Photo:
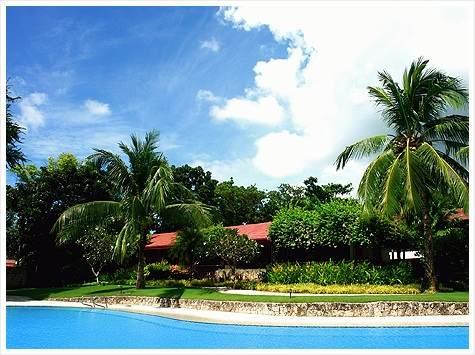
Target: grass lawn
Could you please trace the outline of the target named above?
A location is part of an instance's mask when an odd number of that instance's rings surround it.
[[[89,296],[123,295],[126,296],[146,296],[176,298],[227,301],[279,302],[361,302],[384,301],[436,301],[459,302],[468,302],[469,298],[469,292],[440,292],[432,294],[412,294],[390,295],[362,295],[354,296],[342,295],[320,296],[299,296],[290,298],[286,296],[252,295],[245,295],[223,294],[211,289],[195,288],[153,288],[137,289],[133,286],[105,285],[94,285],[92,286],[82,286],[58,288],[27,288],[7,291],[7,295],[25,296],[37,300],[52,298]]]

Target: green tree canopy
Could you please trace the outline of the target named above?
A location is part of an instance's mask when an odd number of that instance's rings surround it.
[[[217,206],[222,218],[223,224],[226,226],[239,225],[244,223],[248,224],[262,222],[264,221],[261,214],[263,200],[265,196],[265,192],[258,189],[255,185],[247,186],[247,187],[235,185],[232,179],[231,180],[219,183],[216,188],[215,206]]]
[[[72,243],[57,245],[54,236],[49,233],[52,226],[61,213],[70,206],[96,200],[107,200],[111,198],[110,187],[103,173],[90,164],[78,161],[72,154],[61,154],[58,158],[50,159],[48,165],[38,168],[32,165],[15,166],[14,170],[18,178],[16,186],[7,186],[7,251],[9,257],[14,257],[27,271],[28,282],[33,286],[43,286],[84,281],[89,273],[88,268],[80,258],[81,249]],[[53,170],[50,166],[57,166]]]

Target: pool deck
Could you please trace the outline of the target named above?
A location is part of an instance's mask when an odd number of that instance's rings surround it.
[[[116,304],[108,305],[108,309],[122,311],[155,315],[176,319],[189,321],[224,324],[251,325],[274,326],[307,326],[330,327],[402,327],[425,326],[469,326],[469,315],[437,316],[416,316],[394,317],[319,317],[297,316],[276,316],[227,312],[189,309],[183,308],[168,308],[149,306]],[[59,307],[72,307],[91,308],[90,306],[77,302],[43,301],[39,301],[15,299],[11,299],[6,301],[7,306],[36,306]]]

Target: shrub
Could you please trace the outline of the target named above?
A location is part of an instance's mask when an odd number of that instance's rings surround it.
[[[163,260],[160,262],[149,264],[147,264],[144,268],[144,274],[147,279],[157,280],[158,279],[164,279],[168,277],[169,277],[171,271],[171,267],[169,263],[167,261]]]
[[[257,243],[244,235],[239,235],[237,229],[229,229],[219,225],[211,227],[202,230],[203,236],[203,242],[200,248],[199,252],[201,259],[219,258],[234,271],[237,265],[242,265],[252,262],[258,255],[260,251]]]
[[[269,284],[261,283],[256,285],[255,290],[264,291],[292,293],[332,294],[416,294],[421,292],[420,285],[415,284],[407,285],[377,285],[361,284],[339,285],[330,285],[324,286],[312,283],[284,284]]]
[[[383,246],[399,248],[409,245],[412,237],[408,231],[401,223],[397,224],[377,215],[364,216],[360,205],[356,201],[342,199],[319,205],[315,210],[308,211],[296,208],[281,210],[275,217],[269,229],[269,236],[275,249],[280,250],[312,249],[323,246],[333,247],[350,246],[348,245],[369,247],[378,246]]]
[[[255,289],[257,282],[251,281],[232,281],[216,282],[212,280],[208,279],[179,280],[173,279],[168,280],[155,280],[147,281],[147,286],[150,287],[226,287],[238,289]]]
[[[266,273],[266,279],[268,283],[284,284],[307,283],[313,283],[321,285],[342,284],[362,284],[385,285],[408,284],[416,282],[416,277],[414,272],[410,263],[403,262],[380,266],[365,262],[358,263],[341,261],[342,262],[329,262],[293,263],[277,264],[270,267]]]
[[[175,244],[172,247],[169,252],[170,257],[176,260],[183,265],[191,265],[197,261],[196,258],[197,251],[199,250],[203,243],[203,234],[199,230],[193,229],[186,229],[178,232]]]
[[[120,268],[112,272],[103,274],[100,278],[102,282],[113,283],[119,283],[126,284],[128,280],[129,282],[130,280],[133,284],[135,282],[136,276],[136,267],[134,266],[135,267],[124,268]]]

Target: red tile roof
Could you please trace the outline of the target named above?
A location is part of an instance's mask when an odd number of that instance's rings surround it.
[[[16,260],[11,259],[7,259],[6,262],[6,268],[15,268],[17,265]]]
[[[458,220],[463,221],[468,221],[469,219],[469,218],[468,214],[465,213],[463,208],[458,208],[452,213],[447,216],[447,219],[450,221]]]
[[[244,234],[248,236],[252,240],[259,241],[263,241],[268,240],[268,232],[271,222],[266,222],[262,223],[232,226],[225,227],[231,229],[237,229],[239,234]],[[145,248],[146,250],[157,249],[167,249],[174,245],[177,236],[177,232],[169,232],[167,233],[161,233],[152,235],[150,241]]]

